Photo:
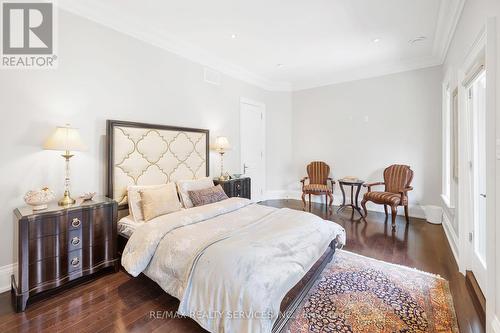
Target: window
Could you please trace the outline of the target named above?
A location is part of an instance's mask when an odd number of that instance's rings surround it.
[[[458,88],[455,88],[451,96],[451,126],[452,124],[451,131],[451,167],[452,177],[454,180],[458,180]]]
[[[455,187],[454,180],[458,178],[458,154],[457,149],[458,145],[457,138],[458,124],[457,120],[458,102],[458,88],[452,90],[449,84],[445,84],[443,87],[443,156],[442,171],[442,199],[449,208],[454,208]]]
[[[452,129],[451,114],[452,99],[450,86],[446,85],[443,90],[443,158],[443,173],[442,196],[447,206],[451,206],[451,148],[451,133]]]

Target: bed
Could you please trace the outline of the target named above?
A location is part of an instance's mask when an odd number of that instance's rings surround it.
[[[119,203],[119,248],[123,268],[133,276],[144,274],[158,284],[169,294],[180,300],[178,313],[192,318],[209,332],[277,332],[281,330],[324,267],[332,258],[336,247],[345,243],[345,232],[339,225],[305,212],[288,209],[279,209],[257,204],[242,198],[231,198],[202,206],[184,209],[157,217],[146,223],[135,222],[129,215],[127,188],[130,184],[152,185],[206,177],[209,173],[209,130],[108,120],[107,125],[108,157],[108,195]]]

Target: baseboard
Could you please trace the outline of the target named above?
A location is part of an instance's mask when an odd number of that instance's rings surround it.
[[[498,317],[496,316],[495,316],[492,321],[491,324],[491,328],[494,333],[500,333],[500,321]]]
[[[466,285],[469,290],[469,292],[472,296],[474,305],[478,313],[479,313],[480,319],[484,324],[486,320],[486,299],[472,271],[467,270],[465,275]]]
[[[265,200],[271,200],[286,199],[290,199],[290,192],[293,192],[291,191],[279,190],[275,190],[273,191],[266,191],[265,196]]]
[[[0,293],[2,293],[10,290],[11,286],[11,276],[15,271],[17,267],[17,263],[12,263],[14,264],[11,264],[0,267]]]
[[[442,221],[443,228],[454,257],[458,267],[459,265],[460,267],[458,248],[458,237],[452,227],[451,222],[446,212],[443,215],[443,223]]]
[[[266,200],[289,199],[301,200],[302,192],[298,191],[274,190],[276,191],[267,191],[265,198]],[[425,214],[423,210],[420,206],[416,205],[409,205],[409,215],[414,218],[425,219]],[[369,211],[380,212],[384,212],[384,209],[382,205],[377,205],[368,203],[367,208]],[[312,201],[318,203],[325,203],[324,196],[312,196]],[[341,197],[335,194],[333,204],[337,206],[341,204]],[[398,215],[404,216],[404,209],[398,209]]]

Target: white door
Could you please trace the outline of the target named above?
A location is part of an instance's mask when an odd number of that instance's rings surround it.
[[[241,171],[244,175],[251,178],[251,200],[256,201],[263,200],[266,182],[265,167],[265,105],[244,99],[241,99],[240,114]]]
[[[467,88],[468,99],[467,108],[469,119],[471,125],[470,138],[471,149],[470,152],[470,170],[472,205],[472,230],[469,236],[472,252],[470,267],[482,290],[486,291],[486,231],[486,141],[486,73],[483,71]]]

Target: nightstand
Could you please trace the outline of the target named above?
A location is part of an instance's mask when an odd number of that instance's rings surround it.
[[[35,295],[64,286],[68,283],[110,267],[116,272],[119,268],[119,261],[117,255],[117,202],[105,197],[98,197],[93,200],[83,202],[79,199],[76,204],[65,207],[58,206],[57,202],[51,203],[47,209],[35,211],[30,207],[17,208],[14,212],[17,218],[18,238],[18,268],[17,273],[11,277],[11,288],[13,304],[16,311],[24,311],[29,298]]]
[[[240,197],[244,198],[251,199],[251,179],[248,177],[244,177],[242,178],[238,178],[227,180],[222,181],[218,179],[214,179],[214,184],[216,185],[220,184],[224,190],[228,197]]]

